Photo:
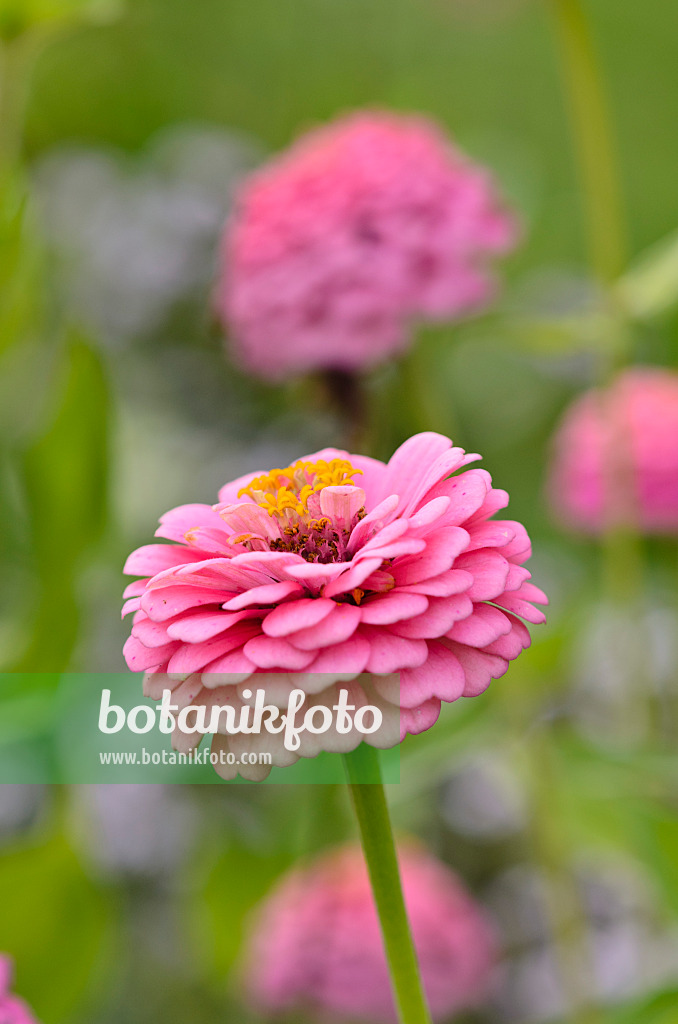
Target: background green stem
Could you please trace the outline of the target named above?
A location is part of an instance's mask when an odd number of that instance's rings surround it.
[[[626,233],[622,211],[622,197],[612,130],[595,47],[583,4],[578,0],[553,0],[556,32],[561,50],[564,81],[570,113],[573,141],[578,160],[592,269],[599,283],[604,287],[611,331],[600,350],[600,376],[603,383],[609,383],[632,356],[632,332],[611,288],[625,268],[627,260]],[[618,507],[609,507],[604,511],[610,525],[602,538],[603,576],[605,593],[614,604],[627,605],[642,593],[643,553],[638,530],[628,526],[620,528],[616,520]],[[611,421],[613,441],[606,459],[608,478],[609,505],[629,507],[628,497],[632,494],[633,476],[625,455],[628,449],[624,423],[615,423],[613,410],[604,396],[603,416]]]
[[[573,135],[579,165],[593,270],[601,283],[610,284],[622,273],[626,262],[626,247],[625,230],[621,210],[621,193],[608,110],[595,50],[585,13],[580,0],[554,0],[556,30],[560,46]]]
[[[389,969],[399,1015],[400,1024],[431,1024],[431,1019],[426,1003],[403,897],[395,846],[381,775],[378,754],[375,748],[364,745],[344,757],[344,761],[351,795],[359,826],[362,844],[382,931]]]
[[[30,76],[35,58],[39,50],[38,39],[28,33],[6,41],[0,40],[0,176],[15,169],[20,162],[26,106]]]

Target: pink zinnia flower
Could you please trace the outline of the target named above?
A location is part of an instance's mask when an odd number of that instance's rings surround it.
[[[272,379],[316,369],[359,370],[405,350],[414,320],[456,318],[485,307],[494,295],[494,280],[488,268],[491,258],[512,248],[517,239],[517,224],[500,201],[489,173],[456,150],[436,125],[425,118],[378,112],[359,112],[310,133],[247,182],[223,240],[221,277],[217,294],[218,312],[231,331],[237,357],[253,374]]]
[[[157,699],[168,686],[176,706],[244,704],[253,678],[267,684],[272,673],[287,674],[277,690],[300,688],[311,694],[349,680],[352,702],[381,704],[397,720],[393,744],[407,733],[419,733],[436,723],[442,702],[481,693],[531,641],[522,619],[539,624],[545,617],[531,602],[546,603],[545,595],[531,583],[523,563],[531,554],[529,538],[521,523],[490,518],[509,501],[505,491],[492,488],[490,474],[477,468],[450,476],[476,459],[437,433],[423,433],[405,441],[388,463],[330,448],[305,457],[286,469],[252,473],[221,488],[219,505],[184,505],[165,514],[155,535],[171,542],[142,546],[129,557],[124,572],[145,577],[127,587],[124,613],[134,612],[132,632],[123,649],[129,668],[146,672],[145,693]],[[253,737],[215,735],[214,750],[232,749],[238,740],[251,750]],[[174,744],[189,750],[201,737],[174,732]],[[353,750],[361,738],[354,735],[344,739]],[[275,737],[264,735],[266,751]]]
[[[585,532],[599,533],[609,525],[636,526],[648,533],[676,533],[678,529],[678,374],[670,370],[636,366],[622,373],[607,391],[592,390],[577,398],[567,411],[557,432],[548,488],[552,504],[558,517],[568,525]]]
[[[357,1021],[391,1024],[396,1017],[378,920],[362,854],[356,846],[325,854],[309,866],[292,871],[279,882],[257,911],[245,953],[245,986],[250,1000],[262,1013],[304,1013],[324,1021]],[[404,846],[399,853],[404,895],[427,998],[434,1020],[441,1020],[480,1002],[485,996],[493,967],[495,947],[491,928],[484,915],[449,868],[417,846]]]
[[[4,955],[0,955],[0,1024],[37,1024],[37,1020],[24,1002],[9,992],[13,974],[11,960]]]

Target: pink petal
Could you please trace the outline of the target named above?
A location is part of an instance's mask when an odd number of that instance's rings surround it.
[[[409,524],[410,532],[419,531],[424,531],[443,516],[449,507],[451,499],[447,496],[443,495],[429,501],[424,505],[414,514],[409,517]]]
[[[478,513],[486,498],[491,485],[491,478],[486,471],[478,469],[472,469],[450,479],[445,480],[432,489],[427,497],[431,498],[445,495],[450,498],[450,504],[445,516],[445,524],[451,526],[468,526],[474,515]]]
[[[315,659],[307,668],[306,676],[329,674],[356,676],[365,671],[371,652],[369,641],[359,635],[354,635],[348,641],[330,648],[320,651]],[[300,685],[305,688],[301,681]]]
[[[522,651],[530,646],[531,640],[529,631],[522,621],[509,614],[506,616],[510,621],[512,628],[508,634],[485,646],[484,650],[488,653],[497,655],[510,661],[515,659]]]
[[[233,627],[225,636],[220,636],[199,644],[182,644],[169,661],[167,671],[172,674],[181,675],[187,675],[202,669],[214,660],[240,647],[258,631],[256,625],[245,624]]]
[[[146,580],[136,580],[127,585],[123,593],[123,598],[140,597],[146,591]]]
[[[486,547],[502,547],[502,554],[508,557],[504,549],[513,541],[516,532],[514,523],[506,521],[499,521],[487,520],[469,528],[470,540],[467,551],[471,552]]]
[[[413,708],[432,698],[449,702],[455,701],[463,695],[466,679],[462,666],[452,651],[436,640],[428,643],[428,656],[423,665],[417,668],[403,670],[400,674],[400,703],[403,708]]]
[[[218,599],[218,595],[212,590],[189,587],[178,586],[152,591],[148,591],[141,597],[141,606],[148,616],[156,621],[165,621],[191,608],[215,603]]]
[[[280,538],[280,533],[276,521],[266,510],[255,504],[242,502],[238,504],[221,504],[214,506],[214,510],[224,522],[228,525],[235,535],[252,533],[270,540]]]
[[[347,563],[330,563],[326,564],[314,562],[307,562],[300,559],[299,564],[289,567],[289,575],[302,582],[308,591],[318,592],[327,584],[345,572]]]
[[[206,687],[212,689],[223,685],[225,676],[231,685],[245,681],[256,671],[256,666],[244,653],[241,647],[213,660],[203,668],[203,682]]]
[[[429,596],[445,597],[464,592],[469,590],[473,583],[473,578],[472,574],[463,570],[452,569],[418,583],[399,587],[399,592],[404,592],[412,594],[423,594]]]
[[[330,613],[335,606],[335,602],[322,598],[305,598],[282,604],[269,613],[264,619],[262,625],[263,632],[267,635],[273,637],[282,637],[287,636],[291,633],[316,625]]]
[[[379,569],[382,563],[382,558],[378,556],[374,558],[361,558],[356,557],[353,563],[342,563],[350,567],[334,580],[325,586],[323,592],[326,597],[334,597],[351,591],[361,586],[375,570]]]
[[[391,520],[392,516],[398,507],[400,499],[397,495],[393,494],[383,500],[364,517],[357,525],[352,532],[349,541],[348,550],[353,553],[366,543],[374,535],[384,529]]]
[[[384,494],[399,494],[401,501],[400,509],[405,509],[419,489],[422,479],[427,477],[431,465],[439,456],[451,449],[452,443],[446,436],[432,432],[425,432],[412,436],[399,447],[389,461],[382,483]]]
[[[161,516],[160,521],[160,527],[155,531],[155,536],[178,542],[183,544],[186,533],[194,529],[218,529],[221,525],[219,518],[210,505],[202,504],[187,504],[173,509]]]
[[[467,456],[463,449],[454,447],[439,456],[429,467],[418,483],[409,500],[401,509],[401,515],[410,515],[418,505],[428,498],[429,494],[439,483],[447,478],[462,465],[470,460],[481,456]]]
[[[504,659],[452,641],[445,641],[445,643],[456,656],[463,668],[466,679],[464,690],[464,697],[476,696],[485,691],[492,680],[498,678],[504,674],[508,667],[508,662]]]
[[[245,592],[230,599],[223,604],[223,608],[230,611],[236,611],[247,607],[260,606],[276,603],[294,595],[303,593],[302,585],[294,581],[287,581],[283,582],[275,582],[253,587]]]
[[[502,554],[510,560],[519,563],[526,561],[531,555],[532,551],[530,539],[524,526],[520,523],[516,521],[501,521],[496,524],[513,530],[513,539],[502,548]]]
[[[322,515],[329,517],[337,529],[342,530],[350,529],[353,518],[364,505],[365,501],[365,492],[359,486],[342,485],[338,486],[327,486],[321,490],[319,498]]]
[[[432,699],[414,709],[401,709],[400,715],[401,733],[401,741],[407,734],[416,735],[429,729],[437,722],[440,714],[441,704],[440,700]]]
[[[186,532],[184,540],[192,549],[197,549],[195,557],[203,557],[207,554],[223,557],[232,557],[237,551],[230,542],[229,535],[225,529],[194,528]]]
[[[199,733],[185,733],[175,726],[171,736],[171,741],[173,749],[178,752],[187,754],[198,747],[204,738],[203,734]]]
[[[530,571],[523,566],[514,564],[513,562],[509,562],[509,570],[506,581],[505,588],[508,591],[518,591],[526,581],[530,579],[531,575]]]
[[[165,570],[198,560],[195,551],[183,545],[163,544],[149,544],[141,547],[132,552],[126,561],[123,571],[126,575],[153,576]]]
[[[428,601],[426,597],[419,594],[400,591],[392,591],[385,594],[368,597],[361,606],[362,620],[365,624],[378,625],[386,625],[421,614],[428,606]]]
[[[137,612],[141,607],[141,600],[140,596],[135,598],[132,598],[123,604],[121,612],[121,618],[123,618],[131,612]]]
[[[485,647],[511,631],[511,624],[507,616],[498,609],[486,604],[475,604],[473,614],[463,620],[456,623],[446,634],[448,638],[463,644],[479,648]]]
[[[147,648],[133,636],[129,636],[123,648],[123,654],[127,664],[131,671],[144,671],[156,668],[164,664],[175,652],[179,645],[174,642],[161,647]]]
[[[492,488],[488,493],[480,508],[473,515],[470,519],[468,525],[472,524],[490,517],[497,511],[506,507],[509,503],[509,495],[505,490]]]
[[[160,700],[165,689],[172,691],[179,685],[181,681],[172,679],[165,673],[156,673],[152,672],[145,675],[143,681],[142,688],[144,696],[156,700]]]
[[[473,586],[467,591],[468,595],[474,602],[494,599],[504,591],[509,571],[509,562],[494,549],[483,549],[477,552],[463,553],[457,560],[456,567],[464,569],[472,574],[474,578]]]
[[[548,598],[542,590],[530,582],[524,582],[520,588],[519,595],[529,601],[544,605],[548,605],[549,603]]]
[[[455,527],[445,527],[433,533],[427,541],[425,551],[417,558],[407,557],[393,566],[392,571],[398,587],[420,582],[439,575],[451,568],[458,556],[465,548],[468,542],[468,535],[465,530]]]
[[[131,633],[137,639],[147,648],[157,647],[162,647],[172,642],[175,638],[168,635],[167,629],[164,624],[155,622],[145,616],[136,619],[132,628]]]
[[[444,636],[452,627],[455,622],[466,617],[472,613],[473,604],[465,593],[447,598],[431,598],[427,610],[420,615],[409,620],[395,623],[391,627],[391,631],[401,637],[412,639],[434,639]]]
[[[500,606],[534,624],[543,624],[546,620],[546,615],[527,601],[521,598],[515,593],[507,593],[494,599],[494,603]]]
[[[200,612],[196,614],[184,616],[173,622],[167,628],[167,633],[173,639],[178,640],[191,644],[198,644],[216,637],[235,624],[251,617],[256,614],[249,611],[244,611],[232,613],[220,610],[214,611]]]
[[[297,648],[283,638],[276,638],[260,635],[247,642],[244,648],[244,654],[260,669],[279,669],[285,671],[298,671],[308,667],[315,658],[315,651],[305,651]]]
[[[358,626],[361,620],[361,609],[355,605],[335,603],[334,608],[329,615],[316,625],[292,634],[289,638],[293,645],[303,650],[314,651],[342,643],[350,638]]]
[[[384,675],[399,671],[405,668],[417,667],[425,661],[428,654],[428,650],[425,641],[419,639],[411,640],[397,636],[389,631],[375,627],[360,625],[360,635],[370,642],[370,653],[366,668],[368,672]]]
[[[172,692],[172,704],[176,704],[180,710],[196,703],[196,698],[198,698],[203,688],[203,684],[201,674],[196,673],[183,680]]]

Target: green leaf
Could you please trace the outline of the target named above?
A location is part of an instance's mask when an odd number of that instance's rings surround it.
[[[42,309],[40,279],[42,268],[42,251],[30,216],[25,183],[20,176],[14,175],[3,181],[0,191],[0,292],[2,299],[0,306],[0,354],[4,352],[27,335],[34,324],[39,320]]]
[[[90,993],[97,966],[104,953],[111,922],[111,909],[108,902],[84,874],[75,856],[61,836],[35,846],[20,846],[0,856],[0,949],[15,958],[18,989],[34,1008],[39,1019],[57,1024],[72,1019],[73,1013]]]
[[[631,317],[641,320],[650,319],[668,311],[678,303],[678,230],[642,254],[619,281],[616,288],[619,299]]]
[[[83,20],[109,18],[119,10],[120,5],[113,0],[0,0],[0,39],[12,40],[32,29],[71,23]]]
[[[31,671],[58,671],[66,666],[76,637],[78,614],[76,587],[77,575],[85,555],[103,531],[107,510],[109,402],[106,374],[98,353],[81,337],[73,337],[66,348],[62,378],[57,389],[56,407],[44,430],[23,454],[21,468],[28,515],[31,544],[39,591],[31,641],[18,669]]]

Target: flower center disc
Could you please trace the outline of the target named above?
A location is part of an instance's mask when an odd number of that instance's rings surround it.
[[[356,523],[365,516],[364,493],[356,484],[353,478],[363,473],[347,460],[337,458],[330,461],[309,462],[301,460],[283,469],[276,469],[255,479],[238,493],[238,497],[248,495],[277,522],[280,537],[270,541],[271,550],[288,551],[300,554],[305,560],[325,563],[350,560],[346,547],[350,533]]]

